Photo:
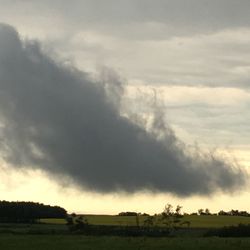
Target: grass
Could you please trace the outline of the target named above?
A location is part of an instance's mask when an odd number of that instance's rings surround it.
[[[53,234],[57,233],[61,234],[69,231],[66,225],[64,224],[28,224],[4,223],[0,223],[0,234],[37,234],[35,233],[42,234]]]
[[[225,226],[238,225],[239,223],[246,224],[250,224],[250,217],[232,216],[210,216],[204,215],[202,216],[192,215],[182,217],[182,221],[191,221],[190,227],[195,228],[217,228]],[[101,215],[85,215],[89,223],[95,225],[112,225],[129,226],[136,225],[136,218],[133,216],[121,216]],[[40,221],[44,223],[59,224],[64,224],[67,222],[63,219],[41,219]],[[144,221],[146,217],[140,215],[140,225],[143,225],[143,221]],[[160,226],[160,221],[159,224]]]
[[[185,220],[189,220],[191,223],[191,227],[202,228],[217,228],[227,226],[237,225],[241,223],[244,224],[250,224],[250,217],[234,216],[209,216],[205,215],[201,216],[195,216],[189,215],[191,216],[185,216],[184,218]]]
[[[81,250],[113,250],[128,250],[158,250],[162,249],[180,250],[191,249],[196,250],[200,249],[205,250],[211,249],[216,250],[229,250],[250,249],[250,238],[235,238],[199,237],[206,228],[215,228],[230,225],[236,225],[240,223],[250,224],[250,217],[223,216],[185,216],[182,220],[187,220],[191,222],[191,227],[197,229],[191,230],[183,230],[174,237],[149,238],[151,237],[124,237],[102,236],[94,236],[72,235],[68,234],[68,227],[65,225],[66,221],[62,219],[44,219],[40,221],[45,224],[14,224],[0,223],[0,249],[9,250],[28,250],[32,249],[41,250]],[[90,224],[101,225],[135,225],[136,221],[135,217],[125,216],[91,215],[86,215]],[[146,217],[140,216],[141,225]]]
[[[66,220],[64,219],[53,218],[50,218],[46,219],[40,219],[39,222],[49,224],[59,224],[64,225],[66,224]]]
[[[228,238],[224,239],[214,238],[144,238],[140,237],[136,238],[126,237],[107,237],[73,236],[67,235],[63,236],[57,235],[52,236],[52,235],[0,235],[0,249],[9,250],[27,250],[31,249],[42,250],[81,250],[79,249],[88,250],[103,250],[107,249],[110,250],[125,250],[129,249],[130,250],[152,250],[165,249],[178,250],[189,249],[196,250],[201,249],[206,250],[210,249],[217,250],[235,250],[244,249],[248,250],[250,246],[250,238]]]

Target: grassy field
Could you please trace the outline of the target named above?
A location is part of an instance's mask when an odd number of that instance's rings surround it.
[[[68,232],[68,226],[67,228],[66,224],[25,224],[7,223],[0,223],[0,235],[3,234],[37,234],[35,233],[42,234],[55,234],[53,233],[62,234]]]
[[[250,217],[232,216],[208,216],[205,215],[201,216],[185,216],[183,219],[191,222],[191,227],[202,228],[216,228],[220,227],[227,226],[237,225],[241,223],[244,224],[250,224]]]
[[[235,250],[244,249],[248,250],[250,246],[250,238],[236,238],[238,239],[230,238],[223,239],[215,238],[152,238],[110,237],[96,237],[76,236],[68,235],[62,236],[54,235],[56,236],[46,235],[47,236],[39,235],[0,235],[0,249],[9,250],[27,250],[31,249],[42,250],[78,250],[82,249],[87,250],[118,250],[140,250],[155,250],[166,249],[177,250],[190,249],[194,250],[198,249],[207,250],[213,249],[214,250]]]
[[[246,224],[250,224],[250,217],[230,216],[205,216],[207,215],[199,216],[192,215],[188,216],[185,216],[181,219],[184,221],[190,221],[190,227],[195,228],[216,228],[226,226],[237,225],[240,223]],[[121,216],[101,215],[86,215],[87,220],[90,224],[99,225],[112,225],[129,226],[136,225],[136,218],[132,216]],[[58,224],[64,224],[67,222],[63,219],[41,219],[41,222],[47,223]],[[140,225],[142,225],[146,217],[140,215]],[[157,225],[161,225],[160,221]]]
[[[206,229],[203,228],[215,228],[230,225],[236,225],[240,223],[250,224],[250,218],[246,217],[220,216],[185,216],[182,220],[190,220],[192,229],[183,229],[179,230],[175,237],[125,237],[103,236],[84,236],[80,234],[70,235],[64,219],[45,219],[40,221],[44,224],[16,224],[0,223],[0,249],[9,250],[29,250],[33,249],[40,250],[72,250],[91,250],[113,250],[128,250],[157,250],[164,249],[179,250],[190,249],[194,250],[198,249],[206,250],[210,249],[217,250],[237,250],[241,249],[250,250],[250,238],[229,238],[207,237],[201,237]],[[124,216],[90,215],[86,215],[90,224],[101,225],[136,225],[136,217]],[[143,224],[144,217],[140,216],[140,223]]]

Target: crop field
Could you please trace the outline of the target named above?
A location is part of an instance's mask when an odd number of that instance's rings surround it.
[[[87,250],[113,250],[111,249],[118,250],[140,250],[138,249],[149,250],[167,249],[176,250],[190,249],[197,250],[195,249],[211,250],[209,249],[218,250],[235,250],[244,249],[249,250],[250,242],[250,238],[228,238],[224,239],[216,238],[145,238],[139,237],[135,238],[127,237],[100,237],[63,235],[65,236],[53,235],[0,235],[0,249],[9,250],[27,250],[31,249],[42,250],[78,250],[82,249]]]
[[[241,223],[244,224],[250,224],[250,217],[234,216],[218,216],[212,215],[214,216],[204,215],[200,216],[194,215],[183,216],[182,221],[190,221],[190,228],[220,228],[218,227],[237,225]],[[87,215],[85,216],[90,224],[97,225],[110,225],[127,226],[131,226],[136,225],[136,220],[135,216],[123,216],[101,215]],[[67,222],[63,219],[41,219],[40,221],[44,223],[59,224],[64,224]],[[143,225],[144,221],[147,218],[144,216],[139,216],[140,225]],[[159,220],[156,224],[159,226],[164,226]]]

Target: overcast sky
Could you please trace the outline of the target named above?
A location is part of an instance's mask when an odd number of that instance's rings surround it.
[[[66,65],[74,65],[79,69],[97,76],[104,66],[116,71],[124,83],[127,83],[122,101],[122,112],[131,115],[149,116],[150,105],[155,95],[166,116],[166,120],[177,137],[192,148],[197,144],[204,150],[211,149],[225,152],[232,159],[236,158],[246,170],[250,164],[250,131],[248,123],[250,116],[250,94],[249,90],[250,66],[250,19],[249,14],[250,4],[249,0],[219,0],[215,1],[201,0],[110,0],[102,1],[92,0],[58,1],[0,0],[0,22],[13,26],[19,33],[22,39],[37,39],[41,45],[44,52],[56,60],[62,62]]]

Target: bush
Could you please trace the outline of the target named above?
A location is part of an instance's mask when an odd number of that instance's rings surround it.
[[[210,230],[204,235],[206,236],[210,236],[227,237],[250,237],[250,224],[246,225],[244,224],[240,224],[237,226],[231,226],[225,227],[218,229]]]
[[[135,212],[121,212],[117,215],[120,216],[137,216],[137,213]]]

